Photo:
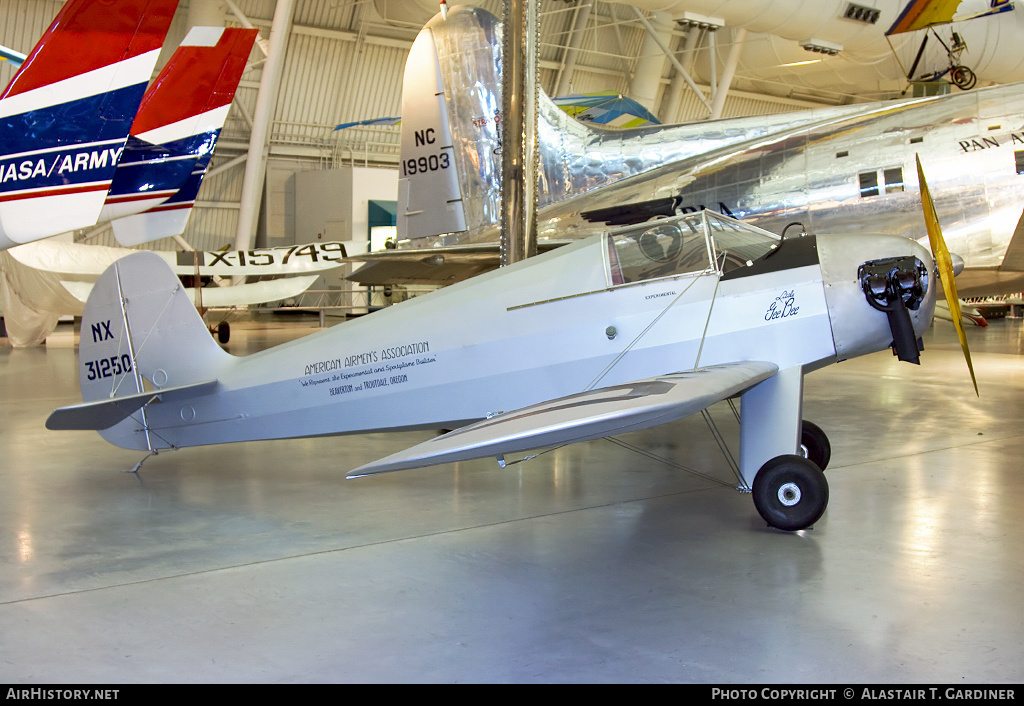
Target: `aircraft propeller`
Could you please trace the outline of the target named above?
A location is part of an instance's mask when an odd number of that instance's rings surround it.
[[[916,156],[923,211],[930,242],[932,254],[939,272],[945,295],[970,373],[976,394],[980,397],[976,378],[965,333],[961,322],[962,314],[955,282],[952,259],[944,241],[933,202],[926,181],[919,155]]]

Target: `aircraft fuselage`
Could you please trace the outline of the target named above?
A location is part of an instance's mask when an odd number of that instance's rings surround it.
[[[211,347],[210,337],[190,343],[170,324],[146,325],[144,315],[130,313],[135,339],[143,340],[149,327],[173,337],[138,349],[136,369],[161,388],[217,379],[217,393],[147,407],[148,428],[157,448],[370,431],[453,427],[547,400],[663,374],[736,361],[766,361],[784,369],[806,370],[887,347],[893,337],[885,315],[867,304],[857,270],[864,261],[888,257],[917,257],[930,272],[932,258],[917,243],[887,235],[790,238],[781,244],[769,234],[755,234],[730,220],[708,216],[712,238],[699,231],[702,213],[595,237],[374,313],[320,333],[243,358],[196,349]],[[83,315],[80,373],[85,400],[107,399],[116,370],[107,374],[102,362],[126,356],[120,320],[108,313],[119,306],[109,273],[97,285]],[[120,274],[126,292],[149,287],[154,294],[130,294],[128,303],[140,312],[171,312],[152,272],[137,276],[128,268]],[[129,448],[148,448],[139,419],[130,418],[100,433],[110,442]],[[926,300],[911,315],[918,336],[931,320],[935,287],[928,284]]]

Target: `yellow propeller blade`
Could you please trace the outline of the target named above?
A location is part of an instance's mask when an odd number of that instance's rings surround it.
[[[939,272],[944,292],[970,373],[976,394],[980,397],[976,378],[965,333],[961,321],[962,315],[953,270],[952,260],[942,235],[934,205],[926,181],[919,155],[916,156],[923,211],[933,256]]]

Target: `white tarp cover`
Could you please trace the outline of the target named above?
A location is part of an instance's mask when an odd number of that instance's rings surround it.
[[[0,292],[9,341],[15,347],[26,347],[41,344],[55,328],[60,316],[81,316],[84,303],[61,283],[83,283],[74,292],[80,296],[87,296],[88,289],[98,276],[117,260],[135,252],[131,249],[48,240],[41,240],[0,252]],[[252,260],[266,264],[247,269],[238,259],[238,253],[201,253],[208,261],[216,257],[224,263],[199,267],[202,274],[253,274],[277,275],[302,273],[304,276],[220,288],[208,287],[203,290],[203,306],[239,306],[291,298],[306,290],[317,278],[316,272],[337,267],[340,263],[340,243],[317,243],[309,245],[249,251]],[[179,274],[193,274],[195,265],[176,265],[180,252],[156,252]]]
[[[6,250],[0,253],[0,294],[2,298],[3,314],[9,341],[15,347],[26,347],[43,343],[48,335],[54,331],[60,315],[81,315],[83,305],[62,286],[58,273],[39,270],[22,265]],[[29,247],[32,243],[18,248]]]

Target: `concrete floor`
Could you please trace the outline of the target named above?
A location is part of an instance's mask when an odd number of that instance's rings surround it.
[[[900,364],[886,352],[814,372],[806,380],[805,416],[829,431],[833,446],[830,507],[812,530],[789,534],[767,528],[747,495],[739,494],[700,417],[624,437],[628,442],[710,475],[698,477],[604,440],[571,446],[503,470],[489,459],[349,481],[345,471],[426,438],[423,433],[250,443],[166,453],[147,461],[138,477],[125,473],[141,456],[108,445],[92,432],[48,432],[42,424],[52,407],[79,401],[73,332],[58,332],[48,346],[16,351],[0,342],[0,449],[0,683],[83,682],[903,682],[1024,682],[1024,364],[1024,330],[1019,319],[969,331],[982,397],[975,399],[951,324],[938,321],[927,337],[922,367]],[[235,324],[231,352],[251,351],[310,331],[309,324],[291,319],[265,328]],[[738,435],[727,406],[712,411],[728,438]]]

